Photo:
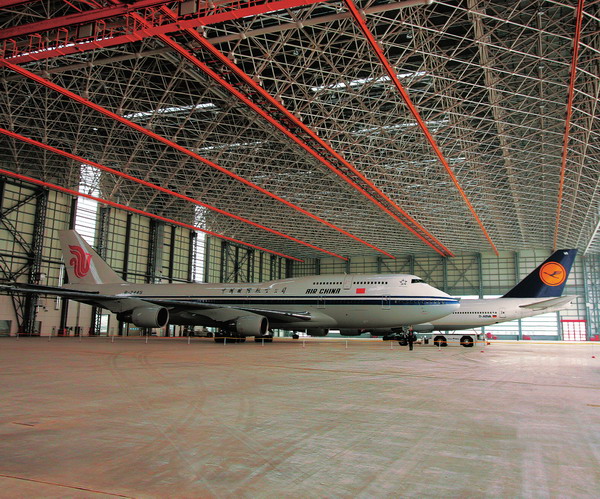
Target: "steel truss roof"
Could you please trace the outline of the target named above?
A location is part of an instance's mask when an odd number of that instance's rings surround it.
[[[496,0],[368,2],[304,0],[214,2],[142,0],[31,1],[7,0],[0,10],[0,169],[77,190],[80,164],[85,161],[102,170],[85,189],[101,192],[98,197],[298,258],[374,255],[388,257],[428,251],[450,256],[458,252],[514,250],[522,248],[578,247],[589,252],[600,252],[600,129],[597,110],[600,72],[600,1],[522,1]]]

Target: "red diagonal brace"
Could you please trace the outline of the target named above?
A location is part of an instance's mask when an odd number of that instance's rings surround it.
[[[565,128],[563,139],[562,156],[559,185],[558,190],[556,217],[553,245],[555,251],[557,247],[558,235],[563,196],[568,150],[574,95],[575,84],[577,72],[577,66],[582,24],[582,20],[584,7],[584,0],[579,0],[576,13],[576,23],[575,34],[573,44],[573,54],[571,64],[569,88],[568,89],[568,97],[566,109]]]
[[[340,170],[263,109],[250,100],[241,92],[227,82],[205,64],[200,61],[183,47],[173,40],[165,35],[159,35],[159,38],[212,78],[305,150],[385,212],[400,223],[408,230],[437,252],[444,256],[448,255],[453,256],[452,252],[449,250],[406,212],[385,195],[381,190],[323,140],[312,130],[303,123],[234,63],[196,31],[191,29],[185,31],[196,40],[216,58],[259,94],[286,116],[291,122],[302,130],[357,176],[375,192],[393,207],[429,238],[429,240],[399,217]],[[165,12],[172,18],[176,18],[175,12],[163,6],[161,10]],[[149,23],[134,13],[132,16],[141,23]]]
[[[399,80],[395,71],[386,57],[378,43],[368,27],[360,11],[352,0],[343,0],[363,33],[369,44],[375,52],[384,68],[411,112],[417,123],[423,132],[439,160],[443,165],[462,198],[491,246],[496,255],[498,255],[498,251],[487,231],[461,186],[457,178],[427,126],[404,88]]]
[[[10,137],[63,156],[73,160],[79,163],[86,164],[120,177],[183,200],[206,208],[226,216],[290,240],[297,243],[325,253],[340,259],[347,260],[347,258],[278,231],[267,227],[242,217],[208,204],[189,197],[185,195],[114,169],[49,145],[2,128],[0,128],[0,133]]]
[[[202,232],[212,236],[264,251],[284,258],[300,262],[303,262],[303,260],[271,250],[210,231],[188,224],[174,220],[155,214],[127,206],[111,201],[60,186],[14,172],[2,169],[0,169],[0,174],[21,180],[30,183],[75,196],[87,198],[102,204],[138,214],[172,224],[184,227],[193,230]]]
[[[391,258],[396,258],[387,252],[339,227],[267,190],[248,180],[166,138],[161,136],[106,109],[46,79],[8,61],[0,59],[0,66],[3,65],[24,76],[66,96],[71,99],[127,126],[201,162],[206,165],[219,171],[250,187],[323,224]]]

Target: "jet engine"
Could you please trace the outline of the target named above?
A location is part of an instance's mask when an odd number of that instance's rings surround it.
[[[135,325],[139,327],[149,327],[147,328],[163,327],[168,323],[169,317],[169,313],[166,308],[154,305],[145,306],[139,307],[127,312],[117,314],[117,319],[121,321],[133,323]]]
[[[306,333],[311,336],[319,337],[323,337],[327,335],[329,331],[329,329],[325,328],[308,328],[307,330],[306,328]]]
[[[246,316],[243,316],[237,319],[234,323],[235,332],[245,336],[262,336],[267,334],[269,326],[268,319],[265,317],[257,315],[250,315]]]
[[[422,324],[418,324],[413,326],[413,331],[421,333],[430,332],[434,330],[434,326],[430,323],[424,323]]]

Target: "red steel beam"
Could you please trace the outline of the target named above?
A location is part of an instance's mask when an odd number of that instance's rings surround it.
[[[120,35],[126,38],[132,37],[130,41],[138,40],[159,34],[165,34],[183,30],[187,28],[194,28],[216,24],[244,17],[255,16],[281,10],[291,9],[328,1],[329,0],[284,0],[268,1],[258,5],[251,0],[245,0],[241,2],[232,2],[235,8],[225,12],[216,12],[199,15],[192,18],[159,25],[152,28],[152,33],[142,35],[135,30],[125,35]],[[73,14],[66,16],[0,30],[0,39],[4,40],[13,39],[29,34],[40,33],[40,31],[54,30],[75,24],[84,24],[107,19],[132,12],[134,10],[121,5],[97,9],[79,14]],[[135,3],[137,9],[164,4],[165,0],[141,0]],[[111,39],[113,36],[101,36],[102,39]],[[87,43],[93,43],[98,40],[92,40]],[[229,2],[219,2],[223,5]],[[240,8],[240,3],[245,6]]]
[[[243,94],[176,42],[165,35],[157,35],[161,40],[179,53],[203,71],[292,140],[389,215],[422,241],[443,256],[454,256],[451,251],[447,248],[420,224],[382,192],[379,188],[323,140],[311,129],[303,123],[248,75],[213,45],[195,30],[188,29],[184,30],[254,90],[280,111],[284,116],[308,135],[336,159],[349,169],[383,199],[387,202],[430,239],[428,240],[350,178],[287,128],[265,111],[250,100]],[[173,18],[176,18],[175,12],[163,6],[163,11]],[[136,14],[131,15],[140,23],[148,22]]]
[[[67,188],[50,183],[14,172],[2,169],[0,169],[0,174],[4,175],[37,185],[61,192],[74,196],[83,197],[105,205],[113,207],[159,220],[167,223],[184,227],[193,230],[203,232],[212,236],[266,252],[288,259],[300,262],[304,262],[303,260],[271,250],[210,231],[188,224],[142,210],[134,208]]]
[[[133,11],[150,7],[154,7],[169,3],[173,3],[172,0],[141,0],[137,2],[129,4],[122,4],[100,8],[36,22],[7,28],[0,30],[0,40],[25,36],[30,34],[62,28],[74,25],[80,25],[124,15]]]
[[[10,56],[5,53],[10,49],[6,48],[4,57],[17,64],[48,59],[53,57],[66,55],[138,41],[160,34],[166,34],[183,30],[189,28],[191,29],[245,17],[255,16],[276,11],[296,8],[319,3],[323,3],[328,0],[279,0],[256,5],[249,1],[250,6],[226,12],[220,12],[174,22],[140,30],[133,29],[130,33],[119,35],[109,32],[99,35],[95,39],[84,41],[72,39],[56,42],[57,46],[47,46],[37,50],[28,51],[23,54],[16,53]],[[18,44],[13,38],[7,38],[4,44],[11,42],[17,51]]]
[[[398,206],[357,170],[308,128],[240,70],[237,66],[233,65],[237,72],[243,74],[245,78],[253,87],[259,91],[291,119],[296,125],[300,127],[329,152],[360,178],[420,230],[428,236],[430,240],[425,238],[345,175],[294,135],[293,140],[335,172],[379,207],[395,219],[425,243],[442,255],[454,256],[448,249],[407,213]],[[146,20],[136,15],[137,20],[146,24],[145,28],[136,32],[136,35],[125,35],[113,38],[97,40],[68,47],[64,47],[51,50],[43,50],[25,57],[11,58],[11,62],[18,60],[38,60],[57,53],[63,55],[81,51],[82,45],[86,49],[101,48],[148,37],[156,34],[175,49],[179,51],[181,47],[175,46],[167,40],[162,32],[174,25],[170,24],[157,30],[156,27],[148,26]],[[324,0],[287,0],[283,2],[272,2],[268,4],[270,11],[311,3],[316,3]],[[209,42],[198,36],[196,31],[186,27],[187,32],[193,33],[200,42],[204,42],[221,57],[226,58],[213,46]],[[134,5],[138,7],[146,6],[158,0],[145,0]],[[189,21],[180,21],[176,23],[176,29],[190,25]],[[273,124],[289,136],[293,135],[277,122]],[[222,20],[222,15],[216,17],[208,16],[214,22]],[[239,17],[239,13],[228,12],[230,18]],[[246,99],[240,92],[236,91],[238,98]],[[190,24],[198,25],[202,22],[197,19]],[[271,119],[263,113],[263,118]],[[213,77],[219,77],[213,72]],[[209,24],[208,21],[201,24]],[[255,111],[259,112],[254,105]],[[207,17],[201,20],[206,21]]]
[[[358,191],[391,216],[430,247],[442,255],[451,254],[440,242],[439,244],[447,253],[441,250],[413,229],[395,214],[317,152],[263,109],[249,99],[241,92],[222,78],[214,71],[179,44],[171,38],[165,35],[158,35],[158,38],[212,78],[232,94],[283,133],[289,138],[343,179]],[[239,68],[194,30],[186,31],[202,44],[206,43],[210,48],[212,54],[224,63],[245,81],[252,84],[252,88],[278,107],[286,116],[293,117],[294,123],[300,123],[303,129],[316,139],[338,158],[350,167],[354,172],[387,200],[393,204],[381,191],[345,160],[311,130],[303,124]],[[137,14],[131,14],[133,18],[142,24],[148,23],[145,19]],[[423,229],[436,243],[437,240]],[[404,214],[409,218],[408,214]]]
[[[41,1],[39,0],[0,0],[0,9],[4,9],[18,5],[26,3],[31,3]]]
[[[570,72],[570,79],[568,91],[568,97],[566,109],[565,130],[563,138],[562,155],[556,214],[556,220],[553,243],[553,247],[556,251],[557,246],[560,218],[563,200],[567,158],[574,98],[574,92],[577,73],[577,67],[584,6],[584,0],[579,0],[577,5],[575,34],[573,44],[573,53]]]
[[[168,0],[142,0],[128,5],[122,4],[90,10],[86,11],[36,22],[11,27],[0,30],[0,40],[19,37],[51,30],[63,28],[75,25],[80,25],[124,15],[133,10],[159,6],[168,3],[173,3]]]
[[[189,202],[206,208],[226,216],[261,229],[300,244],[343,260],[347,260],[347,258],[278,231],[267,227],[242,217],[174,191],[139,178],[114,169],[49,145],[0,127],[0,133],[15,139],[68,158],[80,163],[86,164],[120,177]]]
[[[489,243],[492,247],[495,254],[498,255],[498,251],[487,231],[461,186],[457,178],[423,119],[404,88],[398,78],[396,72],[384,54],[382,49],[369,29],[361,13],[355,4],[353,0],[344,0],[344,2],[352,14],[368,42],[374,51],[415,119],[423,132],[439,160],[441,162],[464,201]]]
[[[389,253],[312,213],[240,176],[221,166],[193,152],[178,144],[116,114],[46,79],[8,61],[0,59],[0,66],[5,66],[22,75],[73,100],[94,110],[135,130],[185,154],[210,167],[215,169],[277,201],[347,236],[395,260],[395,257]]]

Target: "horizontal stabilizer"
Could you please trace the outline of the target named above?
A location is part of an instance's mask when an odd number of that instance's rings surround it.
[[[520,308],[525,308],[533,310],[543,310],[549,308],[553,308],[567,305],[578,297],[574,295],[561,296],[563,297],[552,298],[536,302],[531,304],[525,305],[520,305]]]

